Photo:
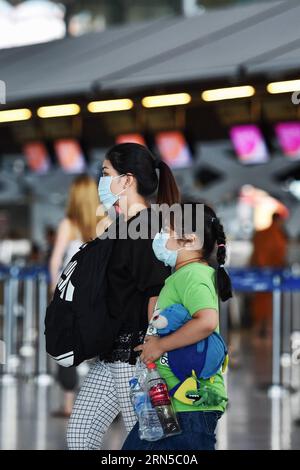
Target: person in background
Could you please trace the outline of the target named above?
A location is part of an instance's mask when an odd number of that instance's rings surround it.
[[[54,292],[61,273],[63,269],[80,247],[84,243],[95,238],[96,234],[97,219],[96,215],[99,204],[100,205],[97,187],[96,183],[93,178],[86,175],[80,175],[73,182],[70,189],[69,198],[66,211],[66,215],[59,225],[49,265],[51,285],[51,291]],[[74,403],[75,393],[78,384],[78,375],[75,367],[67,368],[58,366],[58,381],[64,391],[64,405],[62,410],[58,410],[52,414],[57,417],[70,417]]]
[[[56,236],[56,232],[54,228],[51,226],[47,226],[44,233],[45,239],[44,259],[44,263],[48,265],[51,258],[55,243]]]
[[[29,264],[33,265],[38,264],[41,262],[42,256],[41,250],[39,246],[36,242],[33,242],[31,246],[31,250],[28,259]]]
[[[262,268],[283,268],[285,265],[287,250],[287,237],[283,229],[284,218],[278,213],[274,213],[272,219],[272,224],[267,229],[255,232],[253,240],[253,251],[251,261],[251,266]],[[272,293],[266,292],[259,293],[256,293],[253,298],[252,309],[254,317],[254,328],[256,333],[262,338],[268,336],[268,331],[270,334],[272,317]]]

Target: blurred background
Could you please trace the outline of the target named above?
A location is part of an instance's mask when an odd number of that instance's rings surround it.
[[[97,182],[106,150],[115,143],[132,141],[145,144],[172,168],[185,200],[204,200],[215,207],[224,223],[229,248],[228,263],[236,294],[221,310],[222,331],[230,346],[230,367],[226,376],[231,404],[219,427],[218,445],[220,449],[295,449],[300,447],[299,427],[300,405],[300,174],[300,6],[298,1],[207,0],[68,0],[57,2],[45,0],[9,1],[0,0],[0,339],[6,342],[6,363],[0,366],[0,449],[64,449],[66,420],[54,413],[64,399],[53,366],[44,353],[43,321],[49,293],[47,271],[59,222],[64,218],[69,189],[75,178],[84,173]],[[107,436],[105,449],[119,449],[125,436],[122,421],[117,419]],[[87,372],[89,365],[84,363],[78,370],[79,384]],[[0,359],[4,362],[4,345],[0,342]]]

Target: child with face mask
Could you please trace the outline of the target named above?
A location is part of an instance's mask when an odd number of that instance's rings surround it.
[[[169,392],[178,384],[178,379],[171,370],[168,361],[168,352],[192,345],[208,337],[215,331],[219,331],[218,323],[219,297],[223,302],[232,296],[230,279],[224,268],[226,253],[226,239],[223,228],[214,211],[205,204],[204,209],[203,234],[196,233],[199,226],[197,207],[196,203],[181,205],[182,211],[181,220],[186,220],[184,214],[188,207],[192,218],[191,222],[192,232],[186,232],[182,223],[180,239],[172,227],[157,234],[153,241],[153,250],[158,260],[173,268],[173,273],[167,278],[158,298],[157,306],[161,311],[175,304],[180,304],[185,307],[191,316],[191,320],[186,323],[174,332],[163,337],[153,336],[147,336],[144,344],[134,349],[141,352],[141,360],[146,364],[154,362],[162,378],[166,381]],[[170,437],[154,442],[148,442],[140,440],[138,434],[138,424],[134,427],[124,443],[123,450],[214,450],[216,441],[215,434],[218,420],[224,412],[226,408],[227,397],[222,374],[220,369],[212,380],[198,379],[199,390],[204,390],[211,399],[202,401],[200,405],[187,404],[171,395],[172,404],[177,414],[182,433],[178,435]],[[216,247],[217,269],[209,265],[209,261]],[[174,227],[178,226],[175,221]],[[224,398],[219,401],[218,397]]]

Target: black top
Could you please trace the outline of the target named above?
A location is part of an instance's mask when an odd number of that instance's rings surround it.
[[[152,247],[152,242],[156,229],[151,231],[151,216],[155,213],[149,208],[141,211],[131,218],[126,223],[123,218],[123,228],[117,235],[107,270],[108,285],[107,290],[107,297],[108,311],[112,322],[115,340],[112,351],[104,356],[100,356],[101,361],[112,362],[120,361],[135,364],[137,355],[132,349],[142,343],[148,326],[148,303],[150,297],[158,296],[166,278],[171,274],[170,268],[166,266],[155,257]],[[129,236],[128,230],[132,222],[139,217],[134,226],[137,232],[141,229],[141,224],[147,231],[148,237],[134,239]],[[128,238],[120,238],[123,229]],[[144,216],[142,222],[140,216]]]

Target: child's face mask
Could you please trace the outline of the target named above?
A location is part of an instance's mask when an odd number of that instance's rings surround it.
[[[171,250],[166,247],[167,243],[170,236],[167,232],[161,231],[155,235],[152,245],[153,250],[157,259],[163,262],[166,266],[175,267],[177,259],[178,252],[185,248],[180,248],[176,250]]]

